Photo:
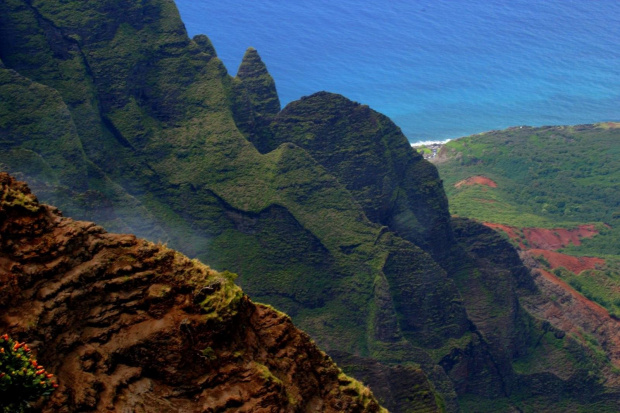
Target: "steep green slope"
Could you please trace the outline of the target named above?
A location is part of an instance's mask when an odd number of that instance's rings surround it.
[[[390,120],[366,107],[347,100],[341,96],[321,92],[292,103],[279,113],[272,125],[272,146],[290,141],[304,148],[344,184],[364,210],[367,217],[428,250],[449,277],[443,288],[427,301],[437,300],[438,294],[457,298],[441,303],[443,307],[464,306],[472,323],[470,332],[459,337],[454,335],[441,342],[422,342],[411,334],[409,320],[415,320],[424,301],[416,300],[410,311],[401,306],[419,291],[429,295],[429,290],[399,278],[398,274],[413,273],[423,267],[409,251],[391,255],[383,269],[388,277],[395,306],[401,316],[400,325],[404,335],[412,342],[421,344],[448,375],[459,394],[474,395],[475,404],[487,405],[489,410],[500,399],[507,405],[528,406],[522,391],[535,393],[540,391],[535,382],[529,381],[527,369],[515,370],[513,363],[534,351],[537,336],[541,335],[541,323],[520,307],[519,296],[541,296],[530,275],[511,246],[488,229],[472,222],[450,221],[443,189],[436,170],[418,154],[412,151],[406,139]],[[438,324],[431,317],[423,321],[427,328],[439,331],[449,326],[450,320],[444,319]],[[588,404],[590,395],[581,389],[572,395],[574,405]],[[579,366],[572,370],[573,377],[583,377],[589,368],[600,369],[603,365]],[[535,403],[550,409],[554,402],[543,397]],[[559,350],[567,359],[574,356],[569,350],[574,343]],[[450,293],[455,288],[459,291],[458,297]],[[468,411],[472,406],[465,402],[464,406]],[[575,349],[577,357],[584,354]]]
[[[217,268],[240,273],[239,282],[254,299],[270,303],[291,314],[296,324],[305,330],[348,371],[368,381],[392,411],[457,411],[459,402],[472,396],[491,405],[498,399],[508,408],[528,396],[513,398],[514,393],[536,390],[538,373],[512,367],[517,358],[531,353],[541,323],[523,311],[518,302],[524,268],[500,260],[489,264],[467,249],[476,244],[481,251],[494,242],[476,234],[455,237],[443,188],[435,169],[410,148],[404,136],[388,118],[338,95],[320,93],[291,104],[281,112],[274,84],[257,52],[248,49],[236,77],[229,76],[206,35],[189,39],[171,0],[148,0],[140,3],[6,0],[0,4],[1,105],[0,138],[8,143],[0,148],[3,168],[40,183],[42,200],[55,200],[77,218],[94,219],[117,231],[129,231],[160,240]],[[560,378],[553,369],[544,372],[562,382],[580,377],[582,368]],[[561,394],[554,390],[545,399],[549,404]],[[590,403],[577,391],[575,404]],[[595,380],[601,376],[598,365],[590,370]],[[531,384],[522,384],[521,376],[531,373]],[[599,395],[603,390],[592,385],[585,390]],[[26,162],[13,153],[28,153]],[[500,250],[515,254],[506,244]],[[101,206],[83,199],[99,199]]]
[[[74,3],[9,1],[2,4],[0,57],[6,65],[58,94],[59,106],[65,105],[86,158],[100,169],[104,178],[113,180],[149,211],[164,228],[169,243],[220,268],[243,272],[240,280],[253,295],[276,304],[295,315],[296,322],[313,334],[323,346],[370,357],[379,351],[384,359],[416,361],[405,356],[415,350],[399,331],[397,317],[381,267],[394,248],[377,240],[383,229],[367,220],[356,202],[341,184],[301,149],[288,144],[262,156],[239,131],[234,117],[239,104],[245,104],[254,120],[278,110],[280,105],[262,105],[253,77],[265,75],[247,68],[260,62],[251,51],[237,79],[230,78],[203,36],[189,41],[171,1],[153,1],[141,6],[117,3],[78,2]],[[423,333],[420,341],[437,342],[464,329],[465,314],[462,308],[442,310],[442,300],[452,300],[450,295],[426,304],[427,310],[408,322]],[[438,289],[431,280],[445,275],[428,257],[422,255],[428,266],[409,279],[408,283],[426,283],[428,292]],[[6,135],[15,146],[31,144],[18,141],[19,129],[31,125],[29,118],[20,114],[19,121],[8,125]],[[63,206],[75,215],[99,220],[100,210],[90,212],[69,196]],[[441,325],[446,317],[462,320],[453,327],[437,332],[422,321],[432,316]],[[55,153],[38,150],[37,154],[54,170],[64,170]],[[46,178],[13,164],[6,168],[46,182]],[[41,120],[69,130],[55,116],[42,114]],[[106,199],[113,211],[128,206],[123,200]],[[398,243],[398,251],[407,250],[423,255],[414,245]],[[384,326],[379,334],[389,335],[387,345],[375,333],[375,325]],[[145,235],[144,228],[125,226],[121,228]],[[427,300],[422,288],[415,292],[419,300]],[[136,207],[133,218],[147,220]],[[415,359],[431,360],[423,351]],[[297,256],[297,264],[291,263],[291,255]],[[450,387],[444,374],[444,387]]]
[[[452,241],[446,200],[436,170],[411,148],[398,127],[386,117],[368,108],[338,95],[322,92],[289,104],[277,117],[272,126],[274,132],[270,146],[265,150],[271,150],[281,143],[290,141],[305,149],[343,183],[362,207],[369,220],[386,226],[435,255],[440,255]]]
[[[0,153],[0,169],[18,171],[31,182],[32,187],[50,202],[54,202],[68,213],[78,213],[85,219],[97,219],[105,225],[124,231],[133,231],[143,233],[154,239],[161,239],[167,236],[149,211],[141,203],[112,181],[86,157],[71,112],[57,91],[27,78],[12,70],[0,67],[0,140],[3,149]]]

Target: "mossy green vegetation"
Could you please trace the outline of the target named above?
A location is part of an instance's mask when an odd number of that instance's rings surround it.
[[[522,127],[484,133],[451,141],[442,148],[440,157],[435,161],[444,181],[452,213],[485,221],[523,227],[557,227],[572,228],[585,223],[606,223],[608,228],[592,239],[584,239],[582,246],[570,248],[570,252],[577,255],[620,255],[619,237],[620,225],[618,221],[618,200],[620,173],[620,128],[610,122],[604,124],[536,128]],[[496,188],[480,185],[454,187],[458,182],[475,175],[482,175],[496,182]]]
[[[338,95],[322,92],[291,103],[281,112],[274,83],[255,49],[248,49],[236,77],[230,77],[206,35],[188,39],[172,0],[155,0],[133,3],[9,0],[0,4],[0,97],[0,141],[0,164],[33,183],[42,200],[58,204],[75,218],[94,220],[113,231],[132,232],[155,241],[160,240],[223,271],[206,284],[196,279],[206,317],[218,317],[238,305],[242,294],[227,271],[240,274],[237,281],[252,298],[284,310],[325,349],[345,360],[352,356],[369,359],[377,373],[369,376],[389,397],[391,411],[452,411],[458,408],[457,397],[473,393],[507,400],[501,383],[516,380],[511,367],[513,349],[523,349],[536,329],[519,306],[514,290],[525,278],[500,241],[451,220],[444,188],[435,167],[413,150],[400,130],[387,117]],[[407,369],[406,380],[397,374],[401,365]],[[488,250],[498,258],[475,255]],[[458,231],[472,233],[459,240]]]
[[[1,70],[6,79],[0,93],[14,97],[16,87],[26,103],[12,102],[19,110],[3,116],[5,136],[20,157],[2,147],[6,169],[48,189],[40,194],[43,200],[56,203],[74,217],[96,220],[110,230],[129,232],[165,242],[220,269],[241,273],[239,282],[252,296],[283,308],[324,347],[367,355],[376,339],[366,310],[374,298],[373,281],[379,274],[392,245],[381,240],[382,226],[369,220],[353,195],[333,174],[299,146],[283,142],[262,155],[244,135],[261,136],[279,108],[275,86],[256,52],[249,49],[236,78],[230,77],[205,38],[188,39],[172,1],[154,0],[145,5],[12,1],[0,4],[2,35],[0,55],[7,68]],[[222,302],[234,303],[240,294],[228,280],[209,287],[223,295]],[[442,317],[442,303],[430,301],[419,319]],[[431,264],[414,277],[427,277],[426,290],[436,289],[429,279],[438,268]],[[388,304],[380,314],[398,329],[395,309]],[[72,151],[60,151],[59,139],[73,145],[76,163],[63,160]],[[241,104],[252,123],[244,130],[238,111]],[[207,316],[220,314],[205,295]],[[386,351],[383,358],[398,361],[401,353]],[[40,107],[34,120],[27,113]],[[424,290],[419,290],[416,297],[424,297]],[[35,121],[53,128],[38,127]]]
[[[485,133],[455,140],[445,144],[436,163],[445,182],[452,213],[482,221],[510,225],[520,228],[575,228],[583,224],[594,224],[598,235],[580,239],[581,245],[570,244],[558,251],[572,256],[592,256],[604,258],[607,263],[578,275],[561,268],[554,271],[580,293],[603,306],[616,318],[619,314],[620,297],[617,286],[620,273],[617,262],[620,258],[620,222],[617,210],[620,197],[620,130],[615,122],[603,124],[537,128],[523,127]],[[484,176],[496,183],[496,187],[481,184],[456,185],[471,176]],[[551,269],[548,262],[541,262],[542,266]],[[530,247],[524,240],[525,247]]]

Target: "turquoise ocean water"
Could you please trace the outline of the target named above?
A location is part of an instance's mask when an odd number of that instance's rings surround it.
[[[274,78],[283,104],[321,90],[340,93],[387,115],[399,125],[410,141],[440,140],[519,125],[531,126],[620,121],[620,0],[371,0],[367,1],[289,0],[230,0],[226,1],[176,0],[190,36],[201,33],[208,35],[230,73],[234,75],[247,46],[256,48]]]

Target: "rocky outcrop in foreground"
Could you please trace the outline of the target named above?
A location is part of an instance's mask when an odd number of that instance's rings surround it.
[[[343,374],[330,358],[318,349],[306,334],[295,328],[287,316],[267,306],[253,303],[233,282],[233,274],[217,272],[168,248],[128,235],[109,234],[96,224],[65,219],[56,208],[40,204],[26,186],[4,173],[0,173],[0,330],[30,344],[41,364],[57,375],[60,388],[40,407],[46,412],[95,411],[221,412],[230,411],[257,412],[311,411],[342,412],[384,412],[368,389]]]

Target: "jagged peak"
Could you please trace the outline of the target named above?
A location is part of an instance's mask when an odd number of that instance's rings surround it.
[[[217,53],[209,37],[203,34],[195,35],[192,40],[197,44],[202,52],[206,54],[210,57],[217,57]]]
[[[251,103],[255,111],[260,115],[275,115],[280,111],[281,107],[274,80],[268,71],[266,66],[255,48],[249,47],[246,51],[237,72],[236,76],[241,82],[243,86],[247,91]]]
[[[237,72],[237,77],[243,80],[254,76],[255,72],[259,72],[263,73],[267,72],[266,66],[262,60],[256,49],[252,47],[248,47],[245,52],[240,65]]]

